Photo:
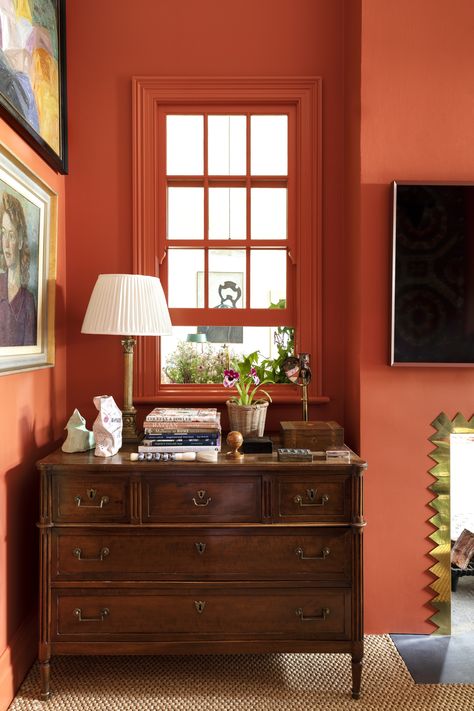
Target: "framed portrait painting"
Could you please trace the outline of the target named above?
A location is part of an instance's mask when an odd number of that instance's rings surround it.
[[[0,375],[54,365],[54,311],[56,267],[57,209],[57,194],[53,191],[2,146],[0,148]]]
[[[65,63],[65,0],[0,0],[0,116],[6,121],[58,172],[67,174],[66,68]]]

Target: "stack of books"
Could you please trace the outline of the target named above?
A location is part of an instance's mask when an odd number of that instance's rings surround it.
[[[172,453],[183,452],[220,451],[221,443],[221,433],[220,414],[216,408],[155,408],[144,420],[144,437],[138,448],[138,452],[151,453]]]

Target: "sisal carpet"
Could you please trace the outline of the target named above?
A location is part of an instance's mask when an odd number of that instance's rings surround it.
[[[415,685],[397,651],[388,636],[367,636],[361,698],[358,702],[350,698],[350,655],[295,654],[138,657],[58,657],[53,660],[51,684],[53,693],[49,702],[38,701],[39,680],[38,665],[34,665],[10,707],[10,711],[397,711],[467,711],[474,708],[474,685]]]

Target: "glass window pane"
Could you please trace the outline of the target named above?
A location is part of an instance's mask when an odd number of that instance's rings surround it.
[[[209,308],[245,308],[246,250],[209,250]]]
[[[261,250],[251,250],[250,257],[250,287],[251,291],[250,300],[250,304],[252,308],[279,308],[286,305],[286,250],[271,250],[263,249]]]
[[[166,137],[167,175],[203,175],[203,158],[204,154],[203,143],[203,116],[195,116],[167,115],[166,120]]]
[[[168,216],[167,235],[168,239],[202,239],[204,231],[204,188],[168,188]]]
[[[246,239],[246,188],[226,188],[209,188],[209,239]]]
[[[287,236],[287,192],[286,188],[251,188],[251,238],[256,239],[285,239]]]
[[[246,116],[208,116],[208,175],[246,175]]]
[[[264,359],[275,359],[276,363],[267,365],[267,371],[275,382],[288,383],[279,365],[286,355],[294,355],[294,329],[290,327],[272,326],[261,327],[211,326],[174,326],[172,336],[161,336],[161,383],[208,383],[223,384],[223,371],[242,356],[259,350],[260,354],[259,363]],[[197,333],[204,334],[207,340],[202,343],[190,342],[187,337]]]
[[[251,175],[287,175],[288,169],[288,119],[286,115],[275,115],[271,116],[255,115],[251,117]]]
[[[199,279],[199,274],[203,275],[204,267],[204,250],[200,249],[174,249],[172,248],[168,250],[168,305],[172,308],[194,308],[203,303],[204,298],[203,281]]]

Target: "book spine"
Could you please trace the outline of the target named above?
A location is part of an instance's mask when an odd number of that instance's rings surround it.
[[[181,420],[185,421],[189,420],[196,421],[203,421],[214,420],[218,418],[217,408],[156,408],[146,416],[146,421],[172,421]]]
[[[145,422],[150,422],[157,423],[161,422],[165,423],[170,422],[192,422],[207,423],[216,421],[215,415],[203,416],[172,415],[162,416],[154,416],[148,415]]]
[[[173,431],[157,431],[146,433],[148,438],[157,439],[179,438],[188,439],[211,438],[216,438],[220,435],[220,431],[216,430],[212,431],[205,431],[197,430],[189,432],[177,431]]]
[[[221,431],[221,427],[198,427],[200,428],[187,427],[180,429],[174,427],[171,429],[162,429],[158,427],[144,427],[143,430],[145,434],[154,437],[157,435],[161,435],[169,437],[180,437],[184,435],[190,435],[194,437],[196,435],[206,435],[210,437],[217,436]]]
[[[144,427],[145,432],[155,433],[154,432],[160,433],[175,432],[182,433],[205,432],[215,432],[221,430],[220,422],[212,423],[188,423],[182,424],[178,422],[166,423],[158,423],[154,424],[145,422]]]
[[[171,437],[185,435],[207,435],[211,436],[219,434],[221,431],[221,427],[171,427],[173,428],[149,427],[144,426],[143,430],[146,435],[168,435]]]
[[[141,445],[138,446],[138,452],[142,452],[144,453],[148,452],[155,453],[153,452],[168,453],[186,452],[190,451],[192,452],[207,451],[220,451],[220,446],[216,445],[163,445],[165,446],[157,445]]]
[[[150,445],[154,444],[158,445],[167,444],[199,444],[216,445],[219,441],[219,437],[196,437],[198,438],[190,437],[144,437],[141,442],[141,444],[146,444]]]

